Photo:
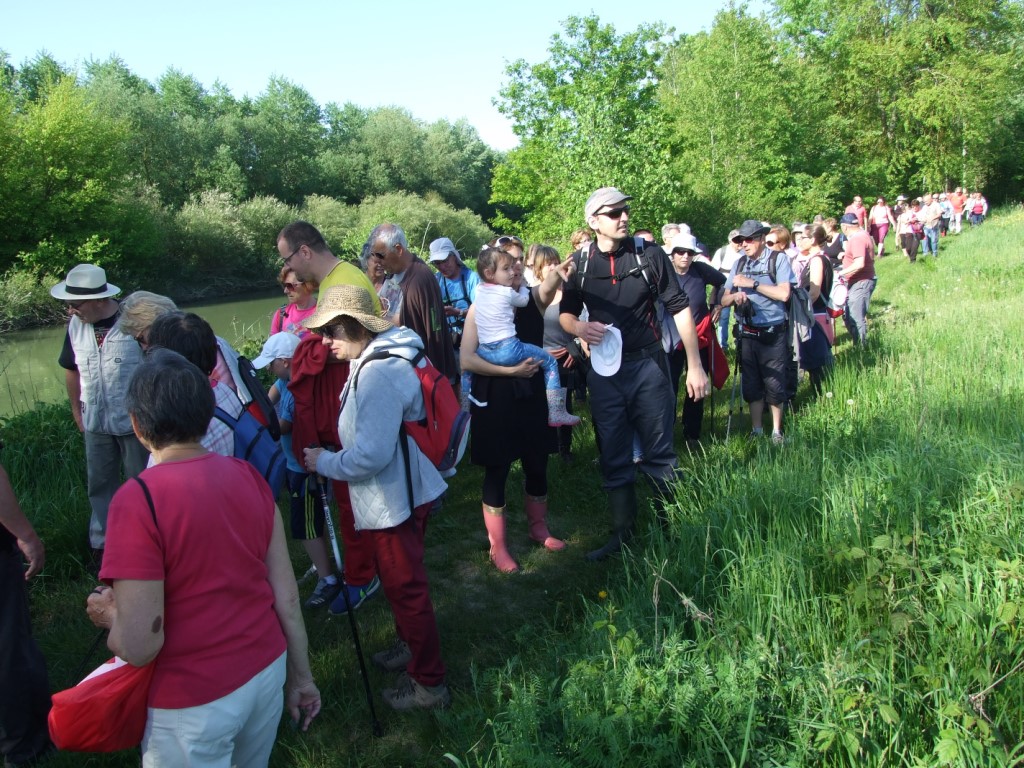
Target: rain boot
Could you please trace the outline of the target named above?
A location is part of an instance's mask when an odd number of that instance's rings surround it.
[[[494,507],[482,504],[483,515],[490,545],[490,558],[498,569],[505,573],[516,573],[519,569],[518,565],[507,550],[505,538],[506,534],[505,507]]]
[[[629,542],[634,534],[637,509],[636,490],[633,484],[625,485],[608,490],[608,501],[613,527],[612,536],[604,546],[587,554],[586,559],[593,562],[600,561],[613,554],[620,552],[623,545]]]
[[[574,426],[580,423],[580,418],[566,411],[566,388],[546,389],[548,408],[548,424],[553,427],[566,426]]]
[[[547,496],[536,497],[526,494],[525,510],[531,539],[541,544],[548,550],[556,551],[563,550],[566,546],[565,542],[551,536],[546,524],[546,518],[548,509]]]

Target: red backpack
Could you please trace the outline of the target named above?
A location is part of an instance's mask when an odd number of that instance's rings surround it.
[[[450,382],[428,359],[422,349],[411,359],[386,350],[378,350],[367,356],[357,370],[351,387],[355,391],[360,373],[366,362],[390,358],[399,358],[410,364],[420,381],[426,414],[420,421],[403,421],[401,431],[412,437],[420,449],[439,471],[443,472],[453,469],[462,458],[468,441],[470,420],[470,414],[462,410]],[[406,454],[406,468],[409,473],[409,460]],[[403,453],[406,448],[406,441],[402,440]]]

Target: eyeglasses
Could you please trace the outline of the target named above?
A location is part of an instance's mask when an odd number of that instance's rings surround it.
[[[776,241],[774,240],[766,240],[765,243],[767,246],[772,247],[776,245]]]
[[[287,257],[282,260],[282,264],[285,266],[289,266],[291,260],[302,248],[307,246],[307,244],[300,244],[297,248],[290,253]]]
[[[298,290],[304,284],[302,283],[283,282],[282,285],[284,291],[293,291]]]
[[[623,214],[629,215],[630,209],[629,205],[600,212],[596,215],[605,216],[611,219],[616,220],[620,219]]]
[[[382,253],[376,252],[371,252],[369,255],[370,258],[378,259],[379,260],[384,260],[386,256]]]
[[[66,301],[65,303],[68,308],[72,309],[77,311],[81,306],[85,304],[88,300],[82,300],[80,301]]]

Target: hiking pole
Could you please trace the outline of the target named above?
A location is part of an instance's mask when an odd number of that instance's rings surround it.
[[[373,701],[367,670],[364,659],[355,618],[348,591],[348,587],[342,577],[341,592],[344,597],[346,609],[368,706],[370,712],[372,733],[376,737],[382,737],[384,733],[382,726],[377,717]],[[325,516],[325,523],[331,543],[335,560],[339,571],[339,579],[342,575],[342,561],[335,528],[330,509],[327,495],[325,479],[316,474],[316,480]]]

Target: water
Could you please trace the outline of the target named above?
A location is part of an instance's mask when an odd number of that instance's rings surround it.
[[[12,333],[0,336],[0,418],[29,410],[39,403],[67,402],[64,370],[57,363],[65,335],[66,327],[52,327]],[[272,313],[285,303],[282,292],[276,291],[255,296],[250,295],[209,303],[182,307],[203,316],[212,326],[216,334],[234,344],[243,336],[258,336],[263,339],[268,335]]]

